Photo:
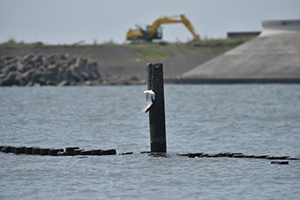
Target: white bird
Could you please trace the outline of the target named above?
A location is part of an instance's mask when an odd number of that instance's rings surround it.
[[[153,104],[155,100],[155,95],[154,91],[151,90],[147,90],[143,92],[145,94],[146,106],[143,108],[141,112],[145,112],[146,113],[148,112],[150,108]]]

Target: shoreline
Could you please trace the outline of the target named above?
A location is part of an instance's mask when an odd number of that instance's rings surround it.
[[[56,60],[58,67],[55,67],[47,62],[42,63],[43,67],[39,70],[40,63],[36,63],[34,67],[43,78],[45,80],[29,83],[28,85],[129,85],[133,85],[146,84],[147,76],[147,63],[161,62],[164,67],[164,77],[165,83],[176,84],[237,84],[260,83],[300,83],[300,78],[296,76],[288,76],[277,74],[273,74],[269,76],[240,76],[236,77],[227,75],[221,76],[217,73],[213,76],[204,76],[186,77],[186,72],[195,71],[196,67],[208,62],[211,63],[214,57],[221,58],[224,52],[228,52],[251,38],[234,43],[231,42],[237,40],[221,40],[205,41],[185,43],[143,43],[118,45],[114,44],[96,45],[80,45],[76,46],[60,45],[54,45],[46,46],[40,45],[6,46],[0,43],[0,58],[11,56],[19,60],[13,68],[17,72],[23,72],[32,68],[27,66],[28,69],[23,69],[19,67],[20,63],[26,66],[24,59],[29,56],[34,57],[41,57],[45,60],[52,56],[60,57],[65,57],[69,59],[68,67],[61,67],[61,63]],[[2,60],[0,63],[0,84],[2,78],[7,78],[9,70],[3,68],[8,67]],[[48,68],[52,70],[68,71],[69,74],[60,74],[63,78],[57,78],[50,76]],[[89,65],[93,65],[93,72],[87,69]],[[54,81],[46,83],[49,77]],[[208,66],[207,70],[211,70],[216,67],[210,68]],[[16,83],[10,85],[25,85]],[[12,76],[19,76],[17,73]],[[8,65],[13,64],[8,61]],[[54,76],[58,77],[58,73]]]

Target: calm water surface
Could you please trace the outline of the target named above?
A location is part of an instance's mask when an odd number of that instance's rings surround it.
[[[271,165],[269,160],[226,158],[191,158],[176,156],[178,152],[204,152],[208,153],[231,152],[260,155],[265,154],[277,156],[287,155],[300,158],[300,85],[263,85],[256,84],[252,85],[165,85],[165,96],[168,157],[156,157],[139,153],[150,149],[148,115],[139,113],[145,104],[143,93],[147,86],[49,87],[0,87],[0,145],[25,146],[36,146],[54,148],[64,148],[70,146],[78,146],[85,149],[101,148],[105,149],[116,148],[118,153],[131,151],[135,154],[124,156],[108,156],[81,158],[75,157],[61,157],[18,155],[0,153],[0,199],[152,199],[300,199],[300,161],[289,161],[289,165]]]

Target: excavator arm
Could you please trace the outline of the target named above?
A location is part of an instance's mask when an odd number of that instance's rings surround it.
[[[188,29],[193,35],[195,40],[200,40],[200,36],[197,34],[196,33],[191,23],[184,15],[180,15],[182,20],[182,21]]]
[[[147,34],[151,35],[150,36],[150,37],[154,36],[158,28],[161,24],[179,23],[183,23],[188,29],[192,34],[193,35],[195,40],[199,40],[200,39],[199,35],[196,34],[194,29],[190,21],[182,14],[183,15],[178,15],[166,17],[160,18],[153,22],[153,23],[149,29],[148,28]],[[177,18],[180,17],[179,19]]]

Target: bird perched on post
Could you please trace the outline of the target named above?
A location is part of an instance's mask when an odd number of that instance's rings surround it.
[[[147,90],[143,92],[145,95],[146,105],[142,110],[141,112],[143,112],[147,113],[153,104],[155,100],[155,95],[154,91],[150,90]]]

